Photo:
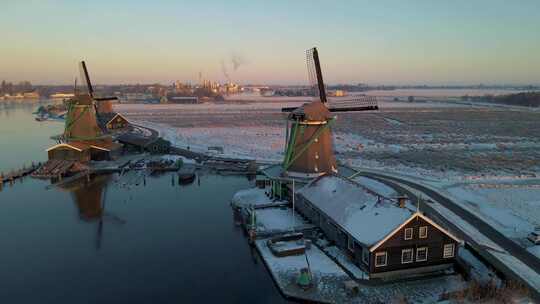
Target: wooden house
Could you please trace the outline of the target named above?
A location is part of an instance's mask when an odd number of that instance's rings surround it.
[[[121,155],[122,149],[122,145],[111,141],[103,140],[98,140],[96,141],[72,141],[58,144],[47,149],[48,157],[49,160],[72,160],[82,162],[108,160],[116,159]]]
[[[147,137],[135,134],[127,133],[121,135],[117,138],[119,142],[123,144],[126,150],[133,152],[148,152],[156,154],[164,154],[169,153],[171,146],[170,142],[160,137],[156,138]]]
[[[460,240],[420,212],[410,202],[396,201],[384,198],[371,190],[351,180],[333,175],[325,175],[311,182],[297,191],[295,197],[296,209],[324,232],[327,238],[349,255],[354,263],[368,273],[371,278],[390,279],[435,273],[453,267]]]
[[[98,122],[101,128],[104,132],[109,133],[118,130],[124,130],[129,127],[130,123],[124,116],[118,113],[112,112],[108,112],[106,113],[98,113]]]

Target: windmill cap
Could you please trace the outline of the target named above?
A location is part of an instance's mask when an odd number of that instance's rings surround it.
[[[289,118],[291,119],[295,119],[299,118],[303,120],[314,121],[323,121],[332,118],[331,114],[327,107],[319,100],[308,103],[307,102],[290,113]]]

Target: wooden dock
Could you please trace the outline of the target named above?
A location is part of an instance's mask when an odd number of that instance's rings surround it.
[[[70,160],[49,160],[38,168],[32,173],[32,177],[39,178],[61,178],[67,175],[74,173],[84,172],[89,171],[89,167],[79,162]]]
[[[39,168],[39,164],[33,164],[28,168],[24,167],[21,169],[12,171],[5,175],[2,173],[0,173],[0,184],[9,183],[13,183],[15,180],[23,177],[33,173],[35,170]]]

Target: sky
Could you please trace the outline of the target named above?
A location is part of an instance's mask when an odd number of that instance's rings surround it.
[[[13,82],[28,80],[35,84],[70,84],[78,74],[77,62],[86,60],[94,83],[105,84],[134,83],[169,83],[175,80],[196,83],[199,77],[224,82],[224,68],[233,81],[242,83],[279,84],[307,84],[305,50],[317,46],[326,83],[411,84],[540,84],[540,0],[503,1],[495,0],[438,1],[432,0],[328,1],[308,0],[241,1],[93,0],[2,0],[0,4],[0,78]]]

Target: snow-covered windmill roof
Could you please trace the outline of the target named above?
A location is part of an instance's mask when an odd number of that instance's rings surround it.
[[[298,190],[297,194],[301,195],[329,217],[343,229],[347,233],[360,242],[367,246],[371,246],[387,236],[412,216],[415,212],[414,207],[408,203],[405,208],[400,208],[396,203],[385,200],[379,202],[376,194],[359,184],[345,178],[333,175],[326,175],[317,179]]]

